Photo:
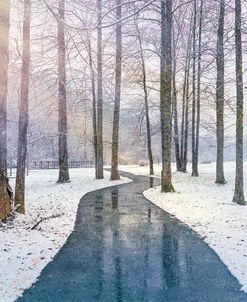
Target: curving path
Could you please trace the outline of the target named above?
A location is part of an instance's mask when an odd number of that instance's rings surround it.
[[[115,301],[133,302],[137,301],[192,302],[238,302],[247,301],[247,295],[240,291],[240,285],[213,251],[190,229],[185,225],[145,199],[141,192],[159,183],[158,179],[122,173],[122,175],[132,178],[133,182],[128,184],[99,190],[85,195],[81,200],[78,210],[77,218],[74,230],[63,247],[53,260],[43,271],[37,282],[25,292],[18,302],[41,302],[45,301],[58,302],[86,302],[101,301],[110,302]]]

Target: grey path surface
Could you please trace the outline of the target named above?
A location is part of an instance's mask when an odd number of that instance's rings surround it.
[[[231,274],[215,253],[189,228],[145,199],[141,193],[154,185],[158,185],[158,180],[150,178],[123,173],[122,175],[132,178],[133,182],[128,184],[104,189],[89,193],[82,198],[79,206],[75,228],[66,243],[50,264],[43,271],[39,279],[29,290],[25,291],[23,296],[17,302],[45,301],[58,302],[115,301],[124,301],[133,302],[137,301],[196,302],[232,302],[247,301],[247,296],[240,289],[239,283]]]

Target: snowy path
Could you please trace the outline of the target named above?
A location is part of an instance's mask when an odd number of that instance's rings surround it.
[[[94,168],[84,168],[80,169],[70,169],[71,183],[63,184],[56,184],[58,174],[58,170],[30,171],[27,181],[26,196],[26,205],[27,211],[25,215],[18,215],[12,227],[7,229],[0,228],[0,261],[1,265],[0,274],[0,302],[11,302],[21,295],[24,290],[32,285],[40,274],[43,269],[54,257],[61,248],[74,228],[80,198],[89,192],[106,187],[129,182],[130,180],[125,178],[119,181],[113,182],[109,180],[110,173],[106,172],[105,179],[99,180],[94,179]],[[34,230],[29,229],[41,218],[58,214],[62,216],[44,221]],[[10,180],[14,188],[14,177]]]
[[[133,178],[134,182],[120,186],[103,189],[89,193],[83,197],[79,206],[75,228],[63,247],[53,260],[43,271],[40,277],[34,286],[25,292],[23,297],[17,301],[21,302],[41,301],[68,301],[72,302],[103,301],[132,301],[209,302],[213,301],[230,302],[247,301],[247,295],[240,290],[240,285],[213,251],[188,227],[153,204],[147,201],[141,193],[151,186],[158,185],[158,180],[142,176],[124,175]]]
[[[235,162],[226,162],[224,166],[227,184],[222,186],[215,184],[215,174],[216,164],[199,164],[200,177],[196,178],[190,176],[191,166],[188,167],[189,174],[180,173],[176,172],[176,165],[172,164],[173,176],[173,182],[176,192],[171,194],[164,194],[160,192],[160,187],[148,190],[144,193],[145,197],[165,211],[173,215],[181,221],[189,226],[204,239],[204,240],[218,255],[231,272],[239,281],[243,289],[247,294],[247,206],[239,206],[232,203],[235,181]],[[148,175],[149,171],[148,167],[128,166],[120,167],[125,171],[140,175]],[[245,192],[247,192],[247,161],[244,164],[245,188]],[[161,166],[155,165],[155,176],[160,177],[161,170]]]

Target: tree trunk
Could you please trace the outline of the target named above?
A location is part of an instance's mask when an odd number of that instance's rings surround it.
[[[117,24],[116,25],[116,58],[115,81],[115,94],[114,111],[113,122],[112,145],[112,151],[111,172],[111,180],[116,180],[120,179],[118,172],[118,160],[119,138],[119,122],[120,110],[121,90],[121,86],[122,64],[122,26],[121,22],[122,14],[122,0],[116,0],[116,6],[117,6],[116,10],[117,14],[116,19]]]
[[[181,160],[180,153],[179,133],[178,124],[178,120],[177,101],[177,97],[176,78],[176,50],[175,52],[176,46],[175,39],[173,36],[173,66],[172,85],[172,89],[173,87],[172,94],[172,108],[173,118],[174,138],[175,150],[176,164],[176,168],[178,172],[181,172],[182,170]]]
[[[242,59],[242,45],[241,22],[241,0],[235,0],[235,41],[236,63],[236,78],[237,100],[237,104],[236,137],[236,165],[235,186],[235,190],[234,194],[233,201],[234,202],[241,205],[245,205],[246,203],[244,197],[244,191],[243,168],[243,82]]]
[[[183,161],[182,168],[182,172],[184,172],[184,174],[187,170],[188,152],[188,146],[189,128],[189,91],[190,93],[189,88],[190,71],[190,67],[188,66],[189,69],[188,70],[186,84],[186,88],[185,107],[185,112],[184,131],[184,141],[183,154],[183,158],[182,163]]]
[[[88,48],[89,58],[89,62],[91,73],[91,80],[92,98],[92,113],[93,131],[93,141],[94,153],[95,163],[95,167],[97,167],[97,109],[96,98],[95,79],[95,74],[93,64],[92,56],[91,41],[90,36],[88,40],[88,44],[89,50]],[[97,176],[96,173],[96,168],[95,171],[95,177]]]
[[[180,156],[181,160],[182,172],[187,172],[187,150],[188,145],[189,115],[189,87],[190,69],[191,47],[191,30],[190,30],[187,47],[187,51],[185,67],[183,90],[182,118],[181,133],[181,154]]]
[[[143,50],[141,37],[139,28],[137,23],[137,26],[138,36],[140,51],[141,58],[142,72],[142,81],[144,94],[144,98],[145,116],[146,120],[147,138],[148,153],[149,163],[149,173],[150,175],[154,175],[154,167],[153,160],[152,147],[151,130],[149,114],[148,94],[146,78],[146,66],[144,56],[144,52]]]
[[[8,74],[9,52],[9,43],[10,9],[10,0],[2,0],[0,3],[0,59],[1,57],[0,64],[0,220],[5,219],[11,210],[10,202],[7,191],[7,180],[6,176],[7,168],[7,104],[7,86]]]
[[[103,82],[102,65],[102,26],[101,28],[102,22],[102,0],[97,0],[97,7],[98,23],[97,36],[98,34],[97,41],[97,76],[97,158],[96,165],[97,163],[96,170],[96,179],[100,179],[104,178],[103,165],[103,87],[102,80]]]
[[[28,119],[29,121],[28,112],[29,83],[30,61],[30,35],[31,1],[29,0],[24,0],[24,10],[23,33],[23,51],[22,58],[21,81],[21,87],[19,107],[19,125],[17,163],[16,181],[15,194],[15,207],[19,213],[25,213],[25,171],[27,156],[27,141]]]
[[[58,27],[58,71],[59,89],[58,93],[59,113],[58,125],[59,137],[59,174],[58,183],[62,183],[69,182],[68,156],[67,139],[67,110],[66,87],[66,61],[65,57],[66,53],[65,36],[64,30],[65,10],[65,0],[59,0],[59,18],[57,23]]]
[[[172,97],[173,111],[174,130],[174,138],[175,150],[176,164],[176,168],[178,172],[180,172],[182,171],[182,167],[180,155],[180,149],[179,138],[178,125],[178,121],[177,102],[177,97],[176,84],[175,75],[173,75],[173,93]]]
[[[198,64],[197,83],[197,112],[196,129],[196,133],[195,152],[195,172],[196,172],[194,176],[199,176],[198,168],[199,158],[199,153],[200,133],[200,117],[201,111],[200,113],[201,103],[201,67],[202,47],[202,28],[203,8],[203,0],[201,0],[200,5],[199,25],[199,29],[198,46]]]
[[[147,138],[148,153],[149,163],[149,173],[150,175],[154,175],[154,166],[152,150],[152,145],[151,130],[149,114],[148,94],[147,90],[146,81],[146,72],[144,60],[143,58],[143,64],[144,62],[143,69],[143,82],[144,96],[145,114],[146,120]],[[144,75],[145,73],[145,77]]]
[[[220,0],[220,12],[218,28],[217,47],[217,72],[216,95],[216,109],[217,131],[217,151],[216,172],[216,184],[225,184],[226,182],[224,175],[224,64],[224,30],[225,8],[225,0]]]
[[[189,125],[189,85],[190,73],[191,51],[191,41],[192,31],[192,27],[191,25],[188,41],[186,60],[185,67],[184,81],[183,94],[183,110],[182,114],[183,114],[181,130],[181,154],[182,168],[182,172],[185,173],[187,172],[187,161],[188,147]]]
[[[161,189],[162,192],[174,192],[171,176],[171,148],[172,126],[171,98],[172,80],[172,54],[171,56],[172,49],[171,45],[172,41],[172,0],[161,1],[161,68],[160,91],[160,102],[161,124],[161,135],[162,157]]]
[[[184,148],[185,124],[185,105],[186,107],[185,98],[186,93],[187,75],[187,60],[186,58],[186,63],[184,77],[183,88],[182,105],[182,110],[181,125],[181,129],[180,146],[181,146],[180,150],[181,166],[182,172],[184,172],[183,169],[184,165],[183,158],[184,152]]]
[[[192,57],[193,55],[192,62],[193,60],[192,84],[192,93],[193,97],[192,104],[192,176],[197,177],[198,175],[197,163],[196,154],[196,36],[197,16],[197,0],[194,0],[194,11],[193,32],[193,39],[192,43],[193,51]]]

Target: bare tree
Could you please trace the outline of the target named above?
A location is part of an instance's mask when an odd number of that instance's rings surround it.
[[[220,0],[220,10],[218,27],[217,44],[217,72],[216,95],[216,111],[217,129],[216,134],[217,132],[217,150],[216,173],[216,183],[221,184],[225,184],[226,182],[224,174],[224,102],[225,94],[224,71],[225,67],[224,58],[224,38],[225,4],[225,0]]]
[[[103,166],[103,85],[102,80],[103,82],[103,73],[102,66],[103,68],[102,55],[102,51],[103,53],[102,46],[102,0],[97,0],[97,14],[98,18],[97,39],[97,150],[96,173],[96,179],[101,179],[104,177]]]
[[[7,90],[8,74],[9,52],[9,43],[10,9],[10,0],[4,0],[0,2],[0,67],[0,220],[4,219],[9,213],[11,209],[10,202],[7,190],[7,179],[6,175],[7,169],[7,112]]]
[[[119,138],[119,121],[120,111],[121,89],[122,66],[122,24],[121,20],[122,16],[122,0],[116,0],[116,38],[116,56],[115,79],[115,91],[114,112],[113,121],[112,144],[112,151],[111,174],[111,180],[116,180],[120,179],[118,172],[118,160]]]
[[[59,113],[58,123],[59,139],[59,174],[58,183],[64,183],[69,181],[68,157],[67,138],[67,108],[66,85],[66,69],[65,64],[66,58],[65,60],[66,51],[64,21],[65,23],[65,0],[59,0],[59,4],[58,13],[59,17],[57,18],[58,34],[57,40],[58,44],[58,73],[59,89],[58,93]]]
[[[198,60],[197,81],[197,102],[196,104],[197,108],[196,129],[195,153],[195,164],[193,176],[199,176],[198,167],[199,157],[199,153],[200,133],[200,127],[201,107],[201,74],[202,70],[201,66],[202,54],[202,31],[203,11],[203,0],[201,0],[200,3],[199,23],[199,27],[198,32],[199,30],[198,37]]]
[[[148,153],[149,163],[149,174],[152,175],[154,174],[153,156],[152,152],[152,148],[151,129],[149,112],[148,95],[147,80],[146,65],[144,56],[144,52],[142,42],[140,30],[137,23],[136,27],[140,51],[141,60],[142,74],[142,83],[144,95],[144,100],[145,116],[146,120],[147,140]]]
[[[235,186],[235,190],[234,194],[233,201],[234,202],[240,205],[245,205],[246,203],[244,197],[244,191],[243,168],[243,81],[242,58],[242,32],[241,34],[242,27],[241,0],[235,0],[235,42],[236,64],[236,78],[237,100],[236,133],[236,165]]]
[[[19,124],[18,145],[16,181],[15,194],[15,204],[17,211],[21,213],[25,213],[25,171],[27,156],[27,135],[29,118],[28,114],[29,92],[29,83],[30,61],[30,33],[31,11],[31,0],[24,0],[24,9],[23,32],[23,50],[22,57],[21,80],[21,88],[19,106]]]
[[[197,0],[194,0],[194,15],[193,26],[192,45],[192,49],[193,47],[192,54],[192,70],[193,68],[192,75],[192,97],[193,95],[192,104],[192,176],[197,177],[198,175],[198,171],[196,155],[196,37],[197,17]]]
[[[172,106],[173,120],[173,124],[174,136],[173,134],[175,149],[176,165],[177,171],[182,171],[182,162],[180,156],[180,147],[179,136],[178,117],[178,103],[177,96],[176,77],[176,69],[177,65],[176,52],[176,41],[178,38],[178,36],[175,40],[175,33],[173,29],[173,65],[172,84]]]
[[[191,58],[191,39],[192,25],[191,27],[188,39],[187,46],[184,75],[182,103],[182,112],[181,133],[181,148],[180,153],[181,151],[180,159],[181,157],[182,172],[186,173],[187,169],[187,165],[188,145],[189,123],[189,86]]]
[[[97,167],[97,102],[96,97],[95,78],[95,73],[93,65],[92,52],[91,42],[91,38],[89,36],[88,41],[88,49],[89,59],[89,63],[91,74],[91,79],[92,99],[92,115],[93,135],[93,143],[94,151],[95,167]],[[95,177],[97,178],[96,168],[95,171]]]
[[[175,192],[172,184],[171,167],[171,148],[172,126],[171,98],[172,84],[172,17],[172,0],[161,1],[161,67],[160,90],[160,103],[161,125],[161,135],[162,157],[161,189],[162,192]]]

